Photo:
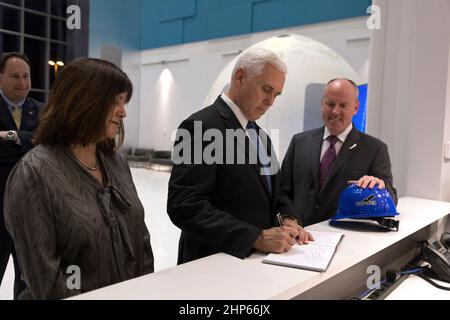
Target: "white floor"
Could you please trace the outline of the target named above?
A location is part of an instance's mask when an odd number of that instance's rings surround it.
[[[145,209],[145,222],[150,232],[152,245],[155,261],[155,271],[159,271],[176,265],[178,242],[180,230],[172,224],[166,212],[166,208],[168,184],[170,173],[137,168],[132,168],[131,170],[140,199]],[[14,272],[11,258],[0,288],[0,300],[8,300],[13,298],[13,286]]]

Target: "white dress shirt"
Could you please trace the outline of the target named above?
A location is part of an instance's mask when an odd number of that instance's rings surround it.
[[[232,110],[245,132],[248,122],[249,122],[247,118],[244,115],[239,107],[230,99],[226,93],[222,93],[221,97],[225,102]]]

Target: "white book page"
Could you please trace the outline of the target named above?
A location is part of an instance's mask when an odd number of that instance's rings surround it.
[[[333,232],[313,231],[307,231],[311,233],[314,239],[314,241],[309,243],[317,245],[330,246],[334,247],[338,245],[339,242],[344,234],[342,233]]]
[[[338,244],[343,235],[342,233],[328,232],[312,231],[311,233],[315,240],[307,245],[295,245],[287,252],[279,254],[271,253],[263,259],[263,262],[285,266],[293,267],[318,271],[325,271],[327,268],[334,254]]]
[[[263,261],[267,263],[277,264],[287,266],[320,271],[325,271],[334,253],[334,248],[327,246],[319,247],[321,246],[295,245],[289,251],[281,254],[269,254]]]

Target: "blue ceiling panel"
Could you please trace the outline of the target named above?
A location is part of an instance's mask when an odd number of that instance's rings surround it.
[[[208,13],[208,39],[211,39],[223,37],[243,34],[251,32],[252,24],[251,25],[252,9],[252,3],[248,2],[243,4],[211,11]]]
[[[253,6],[252,32],[257,32],[270,30],[279,29],[284,27],[285,15],[285,6],[286,4],[284,0],[278,0],[276,1],[259,1],[254,3]]]
[[[165,0],[159,2],[159,13],[160,21],[162,22],[166,21],[179,19],[187,17],[193,17],[196,13],[196,0]]]

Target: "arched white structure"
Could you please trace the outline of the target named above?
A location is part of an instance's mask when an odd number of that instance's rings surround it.
[[[284,156],[292,136],[297,133],[321,125],[320,110],[320,100],[323,84],[336,77],[346,77],[360,84],[359,78],[355,70],[337,53],[324,44],[306,37],[294,34],[287,34],[269,38],[254,45],[251,47],[263,47],[275,51],[286,63],[288,67],[288,72],[282,96],[278,97],[270,110],[258,121],[259,125],[268,130],[277,149],[280,157]],[[206,99],[204,105],[210,105],[229,84],[236,57],[223,70],[214,82]],[[279,138],[274,130],[279,130]]]

